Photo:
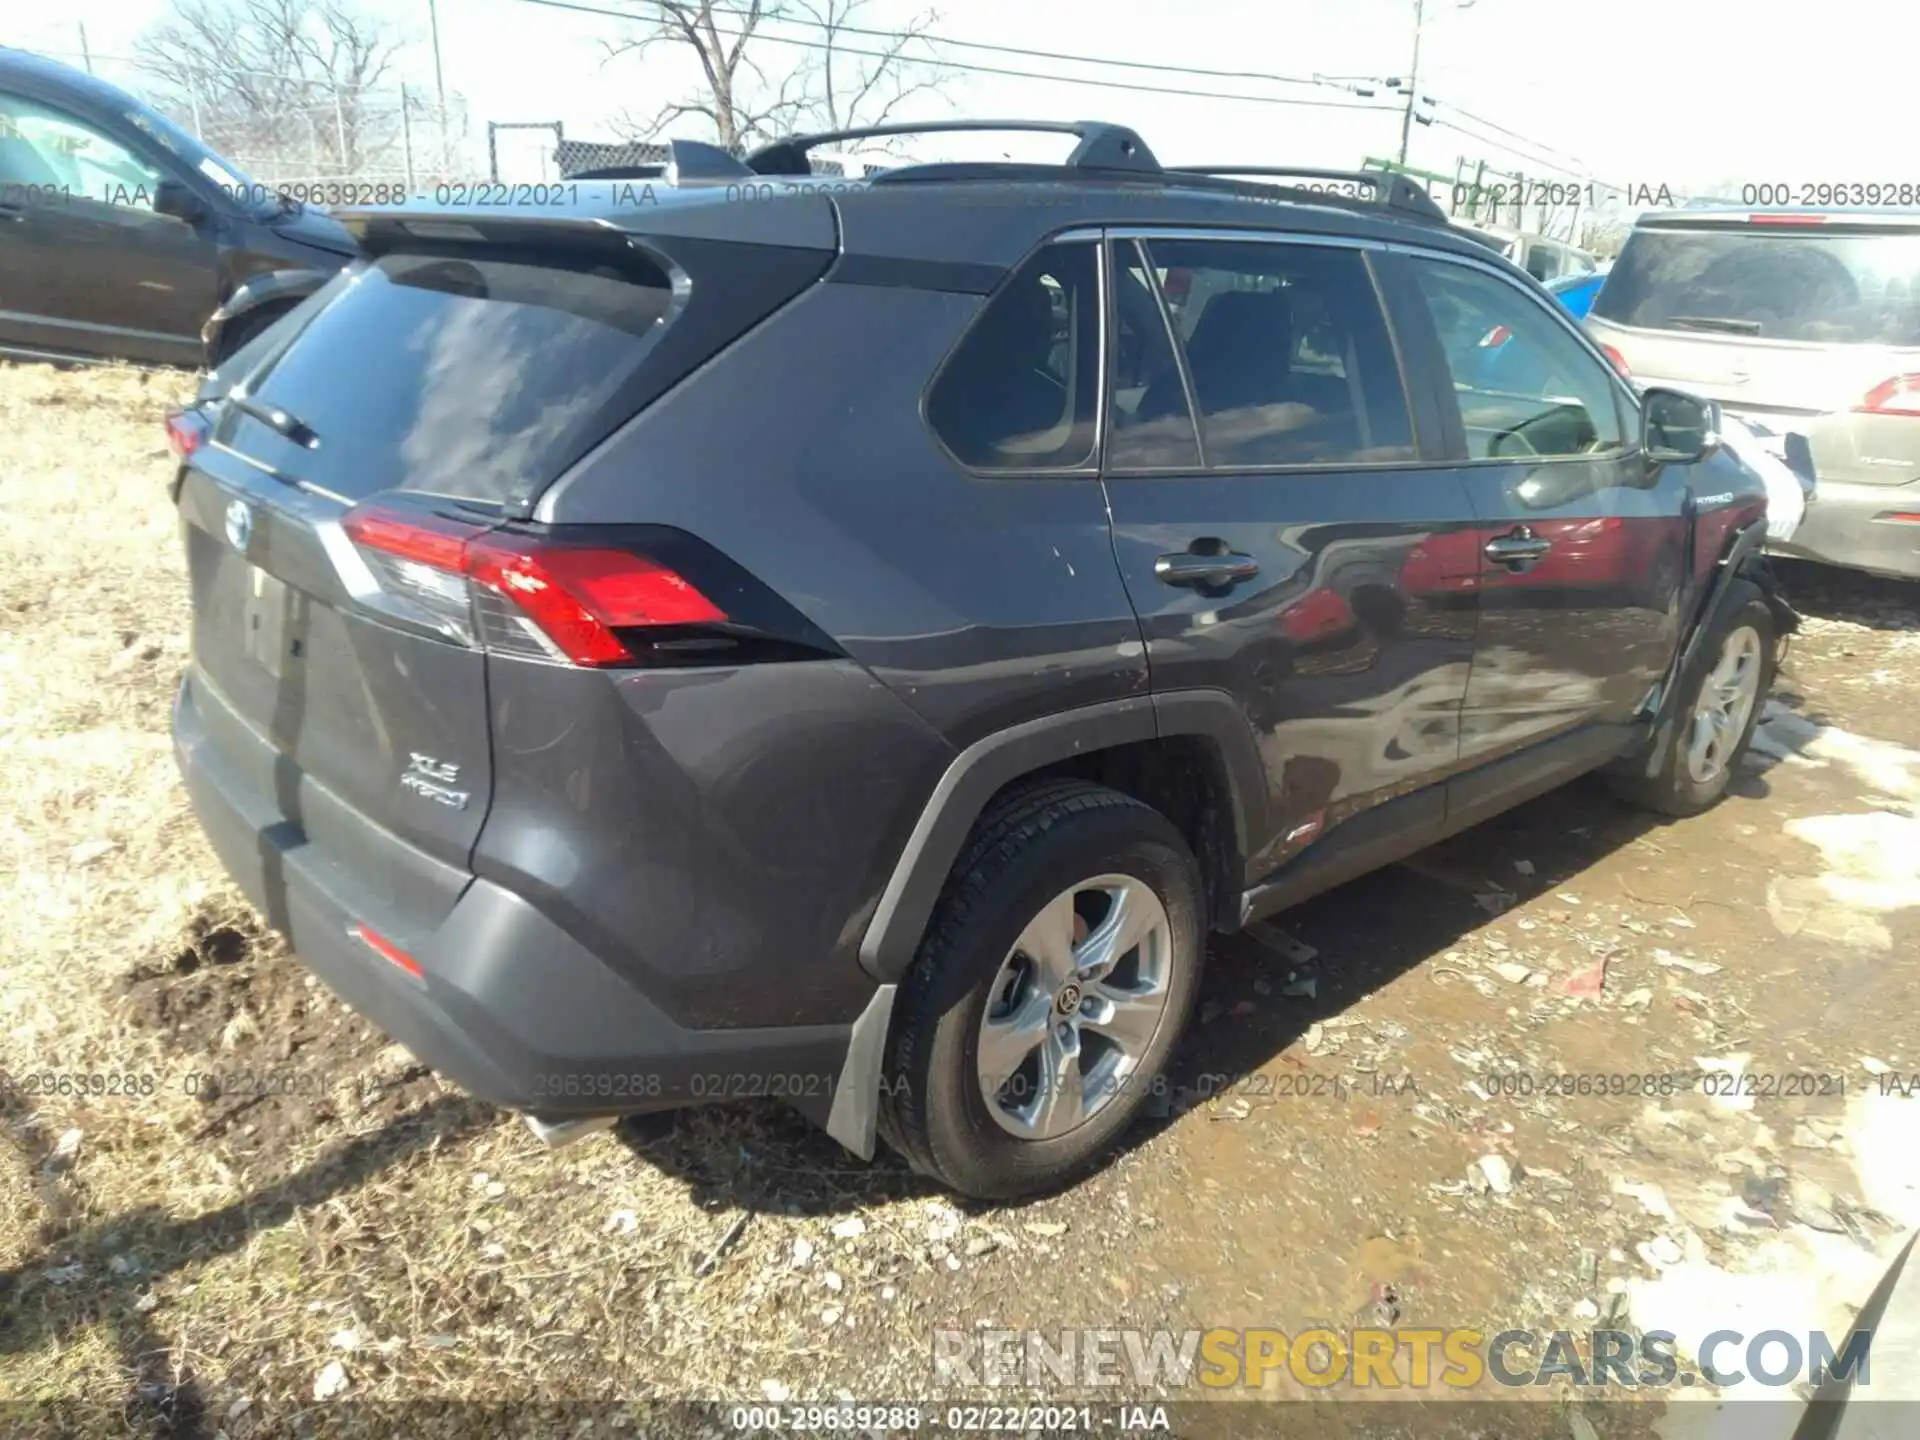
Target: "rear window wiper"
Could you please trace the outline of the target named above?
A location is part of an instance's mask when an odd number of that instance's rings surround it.
[[[264,404],[236,391],[230,391],[226,399],[234,408],[266,425],[292,442],[309,449],[318,449],[321,437],[308,425],[281,407]]]
[[[1670,316],[1667,323],[1675,327],[1735,334],[1759,336],[1762,328],[1760,321],[1706,316]]]

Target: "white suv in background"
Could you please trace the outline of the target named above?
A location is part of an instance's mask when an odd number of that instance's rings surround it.
[[[1586,319],[1588,331],[1640,386],[1673,386],[1711,397],[1762,436],[1800,477],[1814,499],[1791,540],[1773,545],[1782,553],[1900,577],[1920,578],[1920,211],[1890,209],[1779,211],[1701,207],[1641,217]]]

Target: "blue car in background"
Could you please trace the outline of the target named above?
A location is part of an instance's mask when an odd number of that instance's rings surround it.
[[[1528,346],[1511,344],[1514,332],[1495,315],[1475,313],[1469,306],[1466,313],[1440,315],[1445,333],[1461,337],[1481,336],[1477,342],[1448,354],[1456,381],[1469,388],[1537,394],[1553,379],[1542,366],[1540,350]],[[1577,320],[1585,319],[1612,263],[1602,261],[1599,268],[1556,276],[1541,282],[1546,290]]]
[[[1590,273],[1565,275],[1546,282],[1546,287],[1574,318],[1583,319],[1587,316],[1601,288],[1610,265]]]

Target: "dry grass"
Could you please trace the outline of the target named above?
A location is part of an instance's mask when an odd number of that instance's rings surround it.
[[[351,1398],[758,1397],[771,1378],[802,1394],[910,1392],[927,1371],[922,1282],[955,1299],[986,1264],[955,1277],[923,1239],[928,1215],[942,1212],[896,1164],[866,1168],[782,1112],[699,1112],[551,1155],[512,1121],[439,1086],[308,980],[229,886],[186,810],[167,737],[168,701],[187,652],[188,604],[160,422],[183,377],[0,366],[0,767],[1,1061],[13,1084],[0,1094],[9,1143],[0,1162],[0,1399],[79,1401],[198,1425],[250,1400],[241,1419],[312,1405],[315,1376],[333,1360],[345,1364]],[[298,1094],[215,1099],[187,1093],[189,1073],[238,1068],[290,1078]],[[106,1076],[107,1095],[37,1094],[35,1075]],[[832,1220],[858,1206],[868,1213],[864,1237],[834,1239]],[[810,1265],[791,1259],[802,1235],[820,1249]]]

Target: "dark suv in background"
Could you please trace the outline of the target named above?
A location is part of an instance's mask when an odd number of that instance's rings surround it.
[[[1790,611],[1760,584],[1763,487],[1716,444],[1714,407],[1673,390],[1636,395],[1549,296],[1398,178],[1166,170],[1122,127],[1030,125],[1079,137],[1066,164],[912,164],[857,183],[810,175],[812,145],[955,122],[785,141],[740,160],[677,144],[671,185],[586,187],[579,212],[364,212],[347,217],[365,257],[257,345],[225,400],[171,421],[193,598],[193,657],[174,710],[176,749],[197,814],[239,884],[329,985],[430,1064],[558,1140],[621,1113],[744,1095],[786,1098],[862,1155],[883,1135],[917,1167],[974,1196],[1010,1196],[1065,1182],[1097,1162],[1158,1079],[1191,1010],[1207,931],[1231,930],[1603,765],[1641,802],[1681,815],[1717,799],[1749,738]],[[1469,383],[1492,329],[1505,331],[1499,386]]]
[[[218,364],[335,274],[354,252],[349,232],[331,217],[257,182],[148,105],[96,77],[26,52],[0,47],[0,356],[61,360],[120,360],[191,367]]]

